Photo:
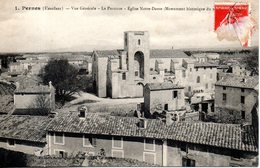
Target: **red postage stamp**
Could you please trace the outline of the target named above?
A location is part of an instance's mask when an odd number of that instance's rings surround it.
[[[215,25],[214,29],[217,34],[217,36],[220,41],[224,39],[230,41],[232,41],[239,40],[241,44],[244,48],[249,46],[250,38],[252,34],[253,29],[255,28],[256,24],[255,20],[251,18],[249,14],[250,8],[249,4],[245,3],[216,3],[215,6]]]

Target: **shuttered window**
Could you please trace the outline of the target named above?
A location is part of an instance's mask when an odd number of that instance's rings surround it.
[[[63,133],[56,133],[58,132],[54,133],[54,144],[59,144],[64,145],[65,142],[64,138],[65,140],[65,138]]]
[[[116,137],[112,137],[112,148],[121,149],[123,149],[123,139],[124,138],[120,137],[114,136]]]
[[[144,139],[144,150],[149,151],[155,151],[155,140],[153,139],[151,139],[147,138],[149,139]]]

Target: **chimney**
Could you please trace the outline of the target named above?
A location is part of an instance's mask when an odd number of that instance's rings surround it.
[[[147,120],[144,118],[140,118],[139,120],[138,127],[144,129],[148,128],[147,127]]]
[[[166,113],[166,124],[167,126],[171,125],[174,121],[172,119],[172,115],[170,113]]]
[[[241,82],[246,83],[246,78],[242,78],[241,81]]]
[[[82,106],[78,108],[79,114],[79,118],[84,119],[85,118],[88,111],[88,108],[86,106]]]
[[[52,86],[52,83],[53,82],[49,81],[49,87],[50,89],[54,86]]]

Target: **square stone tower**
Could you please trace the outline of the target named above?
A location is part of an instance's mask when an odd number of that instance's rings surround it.
[[[129,72],[129,76],[128,80],[132,83],[141,82],[144,84],[148,82],[149,82],[149,73],[150,67],[149,69],[150,56],[149,35],[150,34],[146,31],[128,31],[124,33],[124,50],[127,51],[127,63]]]

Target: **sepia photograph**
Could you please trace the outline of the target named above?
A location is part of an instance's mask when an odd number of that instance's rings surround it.
[[[259,61],[259,2],[252,0],[241,1],[235,0],[181,0],[142,0],[121,1],[113,0],[11,0],[1,0],[0,7],[0,167],[258,167],[258,139],[259,127],[258,123]]]

